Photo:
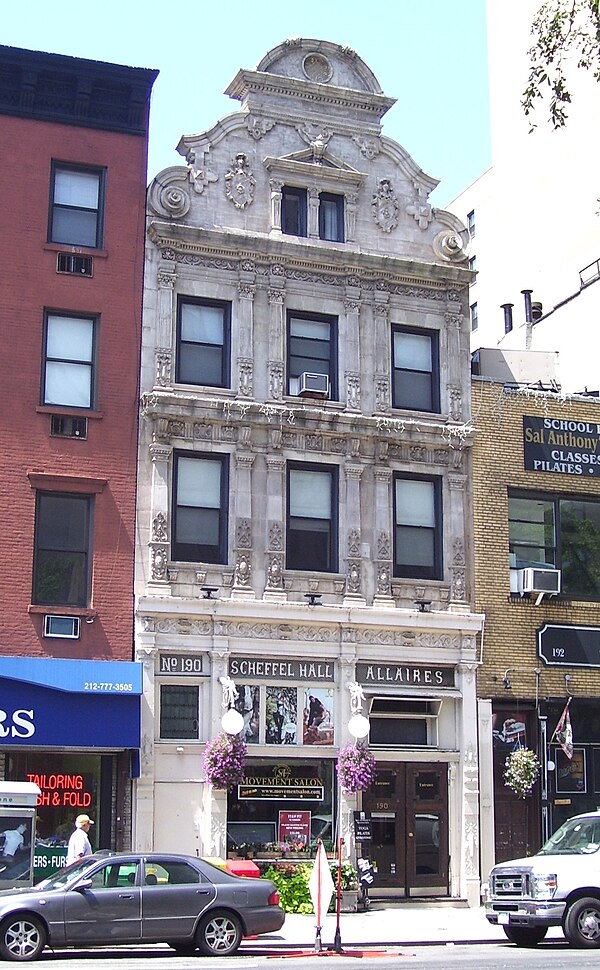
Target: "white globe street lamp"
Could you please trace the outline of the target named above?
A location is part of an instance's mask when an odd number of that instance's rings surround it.
[[[356,740],[365,738],[368,734],[370,729],[370,724],[369,719],[359,712],[353,714],[348,723],[348,728],[349,732]]]
[[[244,726],[244,720],[242,715],[234,708],[229,708],[223,715],[221,721],[221,725],[224,732],[230,735],[236,735],[240,733]]]

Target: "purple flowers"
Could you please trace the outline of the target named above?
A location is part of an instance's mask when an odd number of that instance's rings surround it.
[[[349,793],[354,793],[369,789],[374,781],[376,766],[376,761],[367,748],[354,743],[349,743],[341,749],[338,755],[336,768],[339,781],[343,790]]]
[[[216,789],[229,790],[243,781],[245,769],[245,762],[247,750],[246,745],[239,735],[233,736],[222,733],[206,744],[203,759],[203,769],[207,779]]]

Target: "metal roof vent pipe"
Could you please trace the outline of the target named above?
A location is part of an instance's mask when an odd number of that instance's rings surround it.
[[[525,349],[530,351],[532,342],[532,305],[531,298],[532,290],[529,289],[525,289],[520,292],[524,295],[525,309],[525,323],[526,327],[525,334],[526,334],[525,341]]]
[[[504,312],[504,331],[506,335],[511,332],[513,328],[513,324],[512,309],[514,305],[510,303],[500,305]]]

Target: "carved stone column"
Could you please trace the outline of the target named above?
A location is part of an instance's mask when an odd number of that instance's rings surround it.
[[[389,362],[391,341],[387,298],[382,294],[376,294],[379,298],[373,308],[375,319],[375,325],[374,329],[375,337],[374,359],[376,363],[375,384],[375,413],[380,414],[390,413],[391,407],[390,369]],[[382,302],[385,297],[386,302]]]
[[[279,180],[272,179],[269,182],[271,193],[270,197],[271,207],[271,229],[281,233],[282,188],[284,183]]]
[[[254,302],[256,288],[253,283],[241,282],[239,286],[239,327],[237,328],[238,340],[238,392],[242,397],[252,398],[254,394],[253,380],[254,356],[253,328]]]
[[[392,543],[391,539],[392,519],[391,487],[392,473],[390,469],[386,467],[376,466],[374,470],[375,480],[375,520],[376,558],[374,562],[375,570],[375,593],[373,605],[388,608],[395,604],[391,593],[392,565]]]
[[[462,803],[463,816],[462,821],[462,857],[460,895],[468,900],[469,906],[478,906],[480,901],[479,838],[479,792],[477,718],[477,705],[475,684],[477,663],[460,663],[457,670],[462,696],[461,712],[462,716],[461,731],[462,781],[462,793],[459,782],[456,793],[456,804]]]
[[[266,584],[264,594],[264,599],[279,602],[285,602],[287,598],[284,580],[284,540],[285,530],[283,501],[284,497],[284,476],[286,464],[283,457],[268,456],[266,460],[267,466],[267,511],[266,515],[267,533],[265,538],[266,558]]]
[[[464,612],[469,596],[469,584],[467,574],[467,559],[465,547],[466,535],[465,503],[466,499],[466,484],[464,476],[449,475],[447,480],[450,494],[450,520],[447,534],[452,535],[452,558],[450,568],[450,592],[449,611]]]
[[[172,447],[152,443],[149,448],[152,464],[151,497],[151,521],[149,551],[149,580],[146,585],[146,595],[166,596],[171,595],[167,567],[170,556],[169,521],[169,464],[172,453]]]
[[[155,369],[154,382],[156,386],[169,386],[174,379],[172,355],[174,308],[174,291],[177,275],[173,272],[172,266],[159,268],[157,276],[158,289],[157,296],[155,346]]]
[[[364,564],[362,558],[360,527],[361,520],[360,481],[364,466],[353,463],[346,463],[345,467],[346,483],[346,501],[345,516],[347,524],[352,524],[353,528],[349,529],[347,535],[347,573],[345,594],[343,601],[343,605],[367,605],[363,587],[364,579]]]
[[[133,795],[133,847],[135,851],[151,851],[153,847],[154,819],[154,742],[155,720],[155,660],[157,653],[153,619],[146,617],[137,617],[137,645],[135,660],[142,663],[143,675],[143,692],[141,700],[141,727],[140,776],[135,780]]]
[[[282,401],[285,391],[285,370],[284,366],[285,344],[284,298],[286,293],[282,287],[273,287],[268,290],[269,312],[269,350],[272,355],[268,365],[268,396],[271,400]]]
[[[235,510],[234,568],[232,599],[239,599],[250,600],[255,599],[255,591],[252,585],[252,468],[255,455],[239,453],[235,455],[236,471]]]
[[[319,190],[316,188],[308,188],[308,195],[307,230],[308,238],[319,239]]]
[[[345,399],[346,409],[353,411],[361,411],[360,357],[360,339],[359,330],[360,300],[353,296],[347,295],[344,304],[346,315],[346,338],[344,343],[346,388]]]
[[[345,195],[345,238],[346,242],[355,242],[356,217],[356,211],[358,199],[357,193],[348,191]]]

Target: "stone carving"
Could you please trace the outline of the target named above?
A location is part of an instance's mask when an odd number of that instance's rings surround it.
[[[390,542],[390,538],[388,534],[382,531],[378,534],[377,541],[377,554],[379,559],[389,559]]]
[[[390,410],[390,388],[389,379],[386,377],[376,377],[375,382],[375,408],[376,412],[386,412]]]
[[[450,403],[450,416],[453,421],[462,421],[462,391],[459,385],[449,385]]]
[[[168,542],[168,529],[166,516],[160,511],[154,518],[152,522],[152,531],[151,536],[153,542]]]
[[[361,582],[361,577],[360,562],[353,561],[349,563],[347,582],[347,593],[356,594],[360,592]]]
[[[459,566],[465,565],[465,558],[464,545],[463,540],[459,537],[455,537],[453,544],[453,564]]]
[[[267,132],[268,132],[275,126],[275,122],[264,118],[260,118],[250,115],[247,120],[247,129],[250,136],[256,141],[261,140]]]
[[[240,152],[235,156],[231,167],[225,175],[225,195],[238,209],[243,209],[252,203],[256,181],[250,170],[250,165],[246,153]]]
[[[187,172],[183,166],[173,166],[160,173],[151,184],[148,195],[148,205],[157,215],[173,219],[177,219],[186,215],[189,210],[191,202],[187,181]]]
[[[361,153],[366,159],[371,160],[377,156],[380,152],[380,140],[377,138],[366,138],[356,134],[352,139],[354,143],[358,146]]]
[[[155,383],[159,386],[168,386],[171,382],[171,371],[172,355],[170,349],[157,349],[155,357],[155,368],[156,372]]]
[[[172,272],[168,272],[160,269],[157,273],[157,283],[160,288],[167,289],[173,289],[177,278],[176,274]]]
[[[358,556],[360,552],[360,535],[359,531],[354,529],[349,532],[347,541],[348,549],[349,556]]]
[[[205,422],[195,422],[193,426],[193,438],[196,440],[212,440],[213,431],[212,426],[204,423]]]
[[[267,294],[268,300],[270,304],[277,304],[281,305],[284,301],[284,291],[281,289],[273,289],[269,288]]]
[[[247,518],[241,518],[237,520],[236,535],[236,547],[242,549],[247,549],[251,547],[251,520]]]
[[[174,583],[178,581],[179,569],[169,568],[167,570],[167,576],[169,581]]]
[[[333,70],[330,62],[326,56],[318,52],[311,52],[305,56],[302,62],[303,71],[308,80],[317,83],[328,83],[331,79],[333,75]]]
[[[182,438],[186,436],[186,425],[184,421],[178,420],[171,420],[167,422],[166,437],[171,438],[175,437]]]
[[[295,127],[303,141],[309,145],[313,155],[313,161],[321,163],[330,138],[331,139],[333,132],[324,126],[306,122],[304,125]],[[318,202],[318,190],[312,190],[317,192],[317,204]]]
[[[398,225],[399,207],[399,203],[395,193],[390,179],[385,178],[379,180],[378,189],[373,195],[371,204],[373,217],[377,225],[382,231],[387,233],[392,231]]]
[[[271,550],[280,551],[283,549],[283,531],[282,524],[277,521],[269,523],[269,547]]]
[[[194,190],[198,194],[202,194],[206,186],[218,180],[218,175],[213,172],[207,167],[206,160],[208,153],[208,146],[204,148],[191,148],[187,156],[189,180]]]
[[[459,262],[466,260],[469,240],[465,230],[465,239],[461,234],[450,229],[445,229],[436,235],[433,241],[433,248],[436,255],[449,262]]]
[[[464,569],[455,569],[452,571],[451,594],[451,598],[456,601],[464,601],[466,598],[466,582]]]
[[[422,462],[427,461],[427,449],[421,446],[413,445],[409,449],[409,457],[411,461]]]
[[[431,205],[427,201],[422,188],[417,182],[412,183],[416,193],[416,201],[407,205],[405,210],[408,214],[413,216],[421,229],[427,229],[428,225],[433,219],[433,213]]]
[[[240,358],[238,361],[239,369],[239,390],[241,395],[247,397],[253,397],[253,359]]]
[[[377,595],[390,596],[390,567],[388,563],[379,563],[377,566],[377,574],[376,587]]]
[[[246,553],[242,553],[238,558],[236,563],[234,573],[234,585],[246,587],[250,584],[251,570],[251,562],[250,558]]]
[[[166,581],[167,577],[167,549],[165,546],[151,545],[151,574],[153,580]]]
[[[322,435],[318,434],[307,434],[305,438],[305,446],[306,450],[316,451],[321,452],[323,451],[323,439]]]
[[[254,300],[256,293],[256,286],[252,283],[244,282],[240,282],[238,286],[238,290],[240,298],[250,300]]]
[[[283,589],[283,568],[282,557],[277,555],[269,557],[267,573],[267,587],[271,589]]]

